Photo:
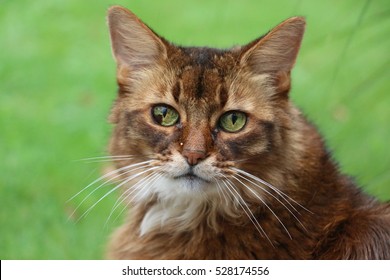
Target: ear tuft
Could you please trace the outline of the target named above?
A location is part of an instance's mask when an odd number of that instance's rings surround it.
[[[125,8],[118,6],[113,6],[108,11],[108,23],[110,32],[111,42],[113,53],[118,65],[128,66],[132,70],[149,66],[157,62],[162,57],[166,57],[166,48],[161,38],[159,37],[134,14]]]
[[[245,47],[244,46],[244,51],[241,55],[241,64],[249,66],[251,70],[258,74],[283,71],[281,72],[289,72],[293,68],[301,43],[305,28],[305,19],[301,17],[294,17],[286,20],[273,29],[263,37]]]

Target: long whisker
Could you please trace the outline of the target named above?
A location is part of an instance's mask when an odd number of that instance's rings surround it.
[[[289,212],[302,227],[302,228],[306,230],[305,226],[304,226],[296,215],[292,212],[290,208],[289,208],[281,201],[274,195],[263,187],[255,182],[239,174],[236,175],[247,181],[255,186],[259,188],[263,191],[271,196],[275,199]],[[293,206],[292,208],[299,214],[299,213]]]
[[[241,179],[242,178],[251,183],[255,186],[256,186],[274,198],[282,205],[288,210],[291,210],[281,201],[273,194],[264,187],[253,181],[244,176],[239,173],[237,173],[237,177],[238,175]],[[288,205],[295,211],[298,213],[299,213],[296,208],[287,201]],[[283,196],[278,192],[275,192],[279,195],[286,201],[286,198]]]
[[[248,206],[245,202],[241,195],[240,195],[234,187],[234,186],[226,176],[222,175],[226,180],[222,180],[222,181],[225,185],[226,186],[228,191],[232,194],[232,196],[236,198],[239,205],[254,225],[257,230],[261,235],[265,236],[272,246],[274,247],[273,243],[272,242],[266,233],[263,228],[259,223]],[[231,191],[234,190],[235,194]]]
[[[292,240],[292,237],[290,233],[284,224],[276,214],[262,198],[248,186],[243,182],[235,176],[232,176],[232,177],[244,186],[252,193],[256,196],[256,198],[260,200],[266,207],[274,216],[282,226],[288,235],[291,240]]]
[[[131,200],[128,201],[128,203],[126,203],[126,208],[135,200],[139,197],[146,196],[144,195],[149,193],[149,189],[153,186],[155,182],[159,180],[163,175],[161,172],[154,173],[155,176],[154,176],[141,184],[137,184],[133,187],[135,187],[134,191],[130,194],[127,196],[129,197],[136,191],[138,192],[133,196]],[[147,186],[148,188],[145,187]],[[141,194],[142,192],[142,196]]]
[[[124,161],[131,160],[134,158],[130,158],[130,157],[128,158],[122,158],[106,159],[92,160],[88,160],[87,163],[98,163],[109,162],[113,162]]]
[[[132,189],[132,191],[126,195],[125,199],[123,199],[123,201],[128,200],[128,201],[124,206],[120,213],[117,216],[114,221],[116,221],[121,215],[137,197],[142,191],[143,189],[143,193],[148,193],[149,189],[153,186],[155,182],[163,176],[162,173],[155,173],[156,176],[152,178],[149,182],[146,183],[145,181],[142,185],[142,186],[136,186],[135,184],[136,188],[134,189]],[[135,192],[138,191],[138,193],[133,197],[129,200],[127,199],[131,196],[132,196],[134,192]],[[148,186],[148,188],[144,187],[144,186]]]
[[[216,182],[217,186],[217,188],[218,194],[222,203],[223,200],[224,199],[226,203],[226,206],[230,205],[229,204],[228,200],[224,192],[224,190],[220,184],[219,183],[217,179],[213,180]],[[221,195],[222,193],[222,197]],[[223,199],[222,198],[223,196]]]
[[[132,189],[139,187],[137,186],[142,185],[142,183],[146,181],[151,177],[155,175],[155,173],[152,173],[143,178],[135,184],[127,189],[126,191],[121,194],[121,195],[117,200],[113,207],[115,207],[119,204],[120,204],[125,200],[128,193],[132,191],[134,190]]]
[[[119,156],[100,156],[96,157],[84,158],[76,160],[74,161],[79,162],[86,162],[84,161],[91,162],[110,161],[119,160],[125,160],[129,159],[129,160],[134,158],[133,156],[127,155],[123,155]]]
[[[67,202],[71,201],[72,200],[87,189],[98,182],[122,171],[128,169],[138,166],[146,165],[154,161],[155,160],[150,160],[138,163],[137,163],[120,168],[109,172],[100,177],[92,182],[70,198]],[[112,181],[111,178],[110,178],[108,182]],[[113,178],[117,178],[117,175],[116,177]]]
[[[133,172],[139,169],[143,169],[146,167],[144,166],[138,166],[138,167],[128,170],[122,173],[110,178],[101,184],[93,190],[85,197],[84,198],[74,210],[71,214],[70,216],[71,218],[81,206],[91,195],[104,186],[111,182],[117,178],[129,173]]]
[[[105,224],[107,225],[110,219],[117,208],[125,201],[139,188],[140,188],[149,182],[150,180],[155,178],[158,173],[157,174],[153,172],[145,177],[139,181],[134,185],[133,186],[128,188],[125,192],[122,193],[113,206],[107,219]],[[119,213],[118,217],[120,216],[125,209],[125,208]]]
[[[254,175],[244,171],[236,168],[232,168],[232,170],[233,170],[244,175],[249,177],[265,186],[269,187],[271,189],[281,196],[294,210],[298,212],[294,206],[286,199],[286,197],[302,207],[304,207],[291,198],[280,190],[264,180],[261,179],[255,176]]]
[[[277,188],[275,187],[271,184],[251,174],[240,169],[236,168],[233,167],[232,170],[242,174],[262,184],[263,185],[268,187],[280,195],[294,210],[298,212],[296,209],[287,199],[291,200],[294,203],[299,206],[306,211],[312,213],[313,215],[313,212],[312,212],[301,204]]]
[[[269,191],[264,187],[256,182],[253,181],[242,175],[238,173],[236,175],[252,184],[260,189],[274,198],[282,205],[288,210],[291,211],[290,208],[289,208],[279,199],[274,194]],[[287,202],[290,207],[291,206],[292,209],[298,213],[299,213],[296,208],[289,203]],[[287,199],[283,196],[280,196],[285,200]],[[276,193],[279,195],[280,195],[277,191]]]
[[[147,170],[141,172],[133,175],[128,178],[118,185],[109,191],[104,195],[90,207],[85,211],[83,215],[82,214],[78,220],[78,221],[87,215],[97,204],[110,194],[125,184],[139,176],[140,176],[145,173],[158,168],[160,167],[157,166],[153,167],[152,167]]]

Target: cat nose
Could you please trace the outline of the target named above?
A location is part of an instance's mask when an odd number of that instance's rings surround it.
[[[205,158],[205,152],[200,150],[183,149],[182,155],[187,159],[188,164],[192,166],[198,164],[199,161]]]

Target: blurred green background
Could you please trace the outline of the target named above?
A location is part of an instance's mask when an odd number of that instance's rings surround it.
[[[207,0],[130,1],[28,0],[0,0],[0,259],[102,259],[108,236],[121,219],[104,224],[118,195],[112,194],[104,200],[85,218],[77,222],[78,218],[110,188],[94,193],[76,212],[75,218],[69,218],[70,214],[85,197],[84,193],[67,203],[69,198],[102,174],[104,163],[88,163],[78,160],[84,158],[105,155],[111,128],[106,119],[116,93],[115,65],[111,55],[106,19],[106,10],[110,5],[119,4],[128,7],[156,31],[173,42],[185,45],[206,45],[223,48],[246,43],[258,37],[286,18],[295,15],[304,15],[307,19],[307,30],[293,76],[292,98],[317,125],[325,136],[343,171],[353,175],[366,191],[384,200],[390,199],[390,131],[389,127],[390,117],[390,2],[386,0],[332,0],[324,1],[302,0],[291,1]]]

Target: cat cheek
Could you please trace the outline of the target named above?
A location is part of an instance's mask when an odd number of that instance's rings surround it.
[[[219,152],[222,157],[227,161],[231,160],[234,161],[239,160],[245,158],[249,156],[260,155],[268,152],[270,144],[268,142],[268,138],[263,134],[259,134],[252,133],[234,137],[230,137],[227,139],[219,140]]]

